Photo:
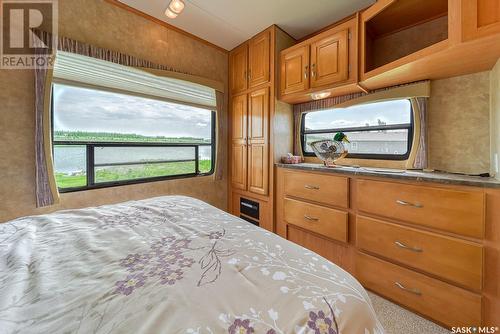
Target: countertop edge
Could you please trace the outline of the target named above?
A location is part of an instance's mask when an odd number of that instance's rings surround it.
[[[453,185],[472,186],[472,187],[500,189],[500,181],[490,177],[486,178],[484,177],[460,175],[449,173],[428,172],[418,171],[408,171],[404,173],[396,173],[380,171],[373,171],[363,168],[352,167],[332,168],[327,167],[317,164],[291,164],[275,163],[276,167],[281,168],[299,170],[305,170],[345,175],[378,177],[399,180],[408,180],[420,182],[425,182],[449,185]]]

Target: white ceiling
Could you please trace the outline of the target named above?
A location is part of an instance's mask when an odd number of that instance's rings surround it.
[[[225,49],[230,50],[271,25],[276,24],[296,39],[304,37],[361,9],[373,4],[376,0],[185,0],[186,6],[183,12],[175,19],[169,19],[163,14],[171,0],[120,0],[121,2],[208,41]]]

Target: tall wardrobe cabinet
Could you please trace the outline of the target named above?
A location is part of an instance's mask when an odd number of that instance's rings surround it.
[[[286,126],[291,130],[293,123],[291,106],[277,101],[277,86],[278,82],[277,63],[277,56],[281,50],[295,44],[294,40],[276,26],[272,26],[239,46],[230,52],[230,148],[230,179],[229,188],[230,200],[229,205],[231,213],[269,230],[274,231],[273,212],[273,185],[274,163],[277,157],[292,150],[292,143],[291,138],[285,143],[275,144],[274,129],[277,125],[275,119],[280,117],[280,127]],[[249,210],[252,206],[254,211]]]

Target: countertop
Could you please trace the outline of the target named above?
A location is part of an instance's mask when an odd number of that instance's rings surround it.
[[[443,184],[471,186],[487,188],[500,188],[500,180],[490,177],[469,176],[465,175],[449,173],[406,170],[394,170],[383,168],[355,167],[344,167],[344,166],[332,168],[319,164],[306,163],[294,164],[287,164],[277,163],[276,166],[281,168],[303,170],[317,171],[345,175],[356,175],[376,177],[381,177],[393,179],[419,181],[431,182]]]

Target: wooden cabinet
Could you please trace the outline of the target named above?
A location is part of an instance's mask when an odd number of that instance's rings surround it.
[[[316,41],[312,42],[310,47],[311,51],[311,65],[310,87],[315,88],[343,81],[348,79],[348,41],[349,31],[347,29],[333,33]]]
[[[446,326],[455,326],[471,324],[487,326],[496,321],[500,304],[498,273],[498,233],[500,190],[465,186],[458,186],[357,175],[347,175],[341,170],[327,169],[310,171],[296,165],[285,165],[277,169],[276,184],[276,232],[281,236],[321,255],[350,272],[368,289]]]
[[[308,200],[327,205],[331,205],[336,207],[347,208],[349,199],[349,185],[348,178],[340,176],[334,176],[321,174],[307,173],[302,172],[286,171],[284,175],[284,191],[287,196]]]
[[[482,299],[480,295],[440,281],[365,254],[359,253],[356,259],[356,275],[363,286],[403,305],[419,313],[436,320],[449,328],[453,326],[469,326],[481,323],[481,307]]]
[[[232,117],[231,146],[232,165],[231,174],[231,183],[233,188],[243,190],[247,190],[247,111],[247,94],[237,96],[232,98]]]
[[[248,136],[249,154],[248,161],[248,175],[249,191],[258,194],[267,195],[268,191],[269,155],[269,89],[265,88],[249,93],[248,124],[249,131]]]
[[[230,52],[230,85],[232,94],[237,94],[243,92],[248,89],[270,82],[270,33],[267,29],[266,31],[256,36],[252,39]]]
[[[236,94],[244,91],[248,88],[247,81],[247,77],[248,49],[248,44],[243,44],[243,45],[232,51],[230,55],[230,69],[231,67],[230,76],[230,85],[231,93]]]
[[[357,199],[358,209],[364,212],[437,229],[465,236],[482,238],[484,234],[484,219],[485,197],[482,191],[464,191],[394,183],[359,179],[357,183]]]
[[[240,217],[240,199],[250,201],[259,206],[258,218],[252,216],[252,221],[258,222],[259,226],[274,232],[274,163],[283,155],[293,150],[293,140],[283,140],[283,134],[289,136],[293,130],[293,116],[292,107],[278,102],[276,98],[276,86],[278,78],[277,56],[280,51],[295,44],[295,40],[279,28],[274,25],[232,50],[229,55],[230,100],[229,107],[230,143],[228,143],[229,159],[229,181],[228,185],[229,203],[229,212]]]
[[[348,217],[348,213],[344,211],[327,208],[317,205],[311,204],[296,200],[290,199],[285,199],[284,208],[284,216],[287,223],[304,229],[328,238],[333,240],[337,240],[343,242],[347,242],[348,232],[347,225]]]
[[[231,164],[231,181],[233,189],[245,190],[262,195],[267,195],[268,191],[269,171],[269,88],[264,88],[250,93],[236,96],[232,100],[232,127],[231,136],[232,144],[231,155],[232,159]]]
[[[277,193],[276,214],[276,232],[282,237],[314,251],[348,271],[351,271],[351,250],[348,244],[349,236],[349,229],[348,225],[349,219],[348,205],[349,193],[348,178],[341,176],[326,175],[322,173],[312,173],[304,171],[295,171],[279,168],[276,180]]]
[[[280,56],[281,62],[281,80],[280,84],[281,88],[281,94],[284,95],[307,90],[309,87],[309,45],[304,45],[302,46],[296,47],[283,51]]]
[[[282,51],[280,57],[280,100],[289,103],[298,103],[312,100],[311,94],[318,92],[328,92],[334,95],[340,95],[359,91],[357,84],[357,72],[358,50],[357,41],[358,17],[356,16],[292,47]]]
[[[483,260],[483,247],[479,244],[459,239],[394,224],[358,215],[356,226],[356,243],[357,247],[364,250],[423,271],[477,291],[481,290],[482,286]]]
[[[496,0],[435,0],[431,1],[411,0],[379,0],[361,13],[360,28],[360,83],[367,91],[422,80],[435,80],[484,71],[491,70],[500,56],[500,2]]]
[[[270,31],[265,31],[265,32],[255,37],[249,41],[248,46],[248,84],[250,89],[270,81]]]
[[[462,0],[462,32],[464,41],[500,33],[500,1],[496,0]]]

